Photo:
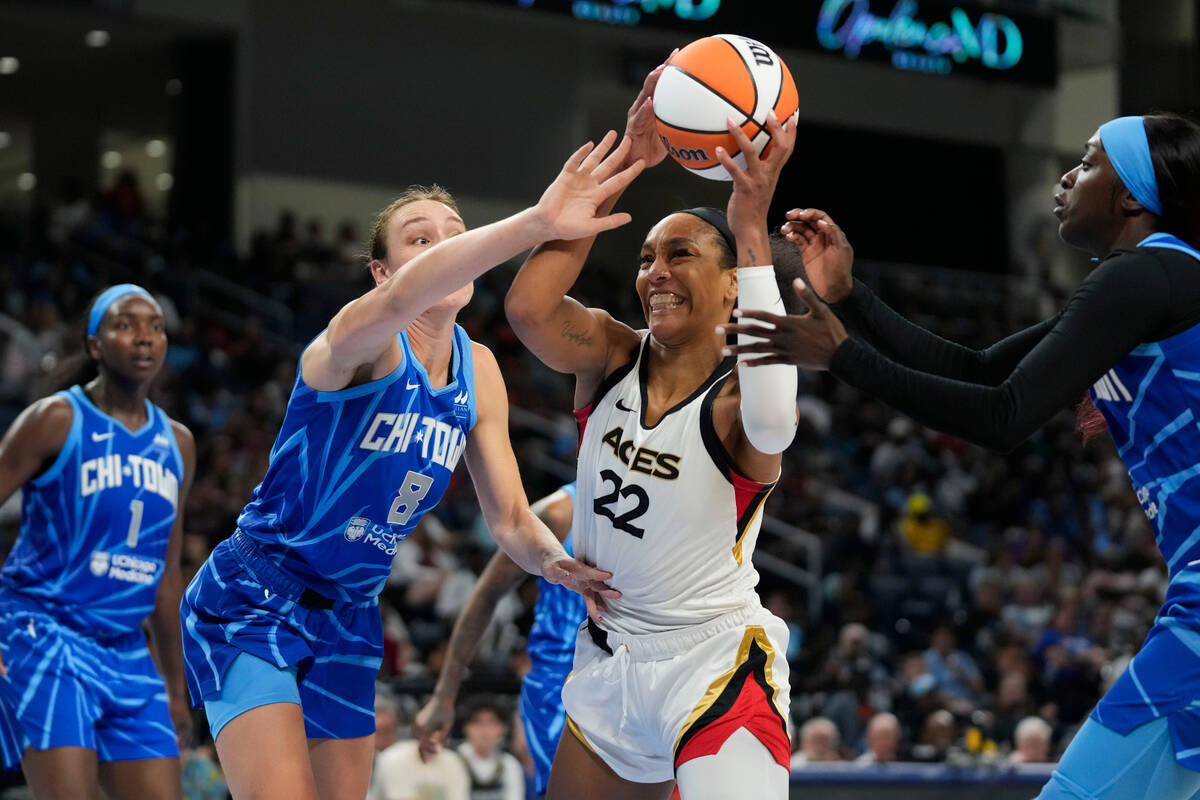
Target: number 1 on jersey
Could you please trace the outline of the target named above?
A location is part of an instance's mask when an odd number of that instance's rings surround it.
[[[143,500],[135,499],[130,502],[131,518],[126,540],[127,547],[134,548],[137,546],[144,507]]]
[[[426,495],[435,481],[432,477],[410,470],[406,475],[396,497],[393,501],[387,520],[388,524],[397,525],[405,525],[417,509],[420,502]]]

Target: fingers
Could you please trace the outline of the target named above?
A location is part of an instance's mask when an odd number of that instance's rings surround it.
[[[603,618],[604,613],[607,609],[599,595],[593,592],[584,592],[584,598],[588,616],[596,622],[601,622]]]
[[[591,170],[592,177],[601,182],[608,178],[617,168],[624,164],[628,157],[633,144],[631,138],[623,137],[618,147],[614,150]],[[616,136],[615,131],[610,131],[609,135]],[[589,160],[596,155],[593,153]],[[603,139],[600,147],[604,145]],[[596,150],[599,152],[600,146]]]
[[[759,340],[752,342],[748,342],[735,345],[726,346],[722,348],[722,357],[769,354],[777,354],[780,350],[780,345],[774,341],[768,340]]]
[[[598,593],[601,597],[609,599],[618,599],[623,595],[620,591],[612,588],[605,585],[602,589],[598,590]]]
[[[760,309],[747,309],[735,308],[731,314],[736,318],[758,320],[767,323],[772,327],[777,327],[783,325],[788,322],[788,315],[779,315]],[[746,327],[762,332],[765,328],[755,325],[726,325],[727,328],[734,327]],[[744,331],[748,333],[753,331]]]
[[[564,167],[564,171],[578,171],[585,158],[591,153],[594,148],[594,142],[588,141],[574,152],[568,159]]]
[[[605,192],[606,198],[617,192],[623,191],[641,173],[645,166],[645,159],[638,159],[632,164],[603,181],[600,188]]]
[[[822,319],[825,315],[825,305],[802,279],[796,278],[793,282],[793,290],[797,296],[809,310],[809,316],[815,319]]]
[[[617,133],[613,130],[609,130],[591,152],[587,154],[578,167],[579,172],[592,173],[601,163],[617,138]]]

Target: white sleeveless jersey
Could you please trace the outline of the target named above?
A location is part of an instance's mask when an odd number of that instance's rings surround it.
[[[712,404],[733,369],[734,359],[727,359],[690,396],[669,410],[652,428],[644,423],[648,362],[645,334],[636,358],[603,381],[590,405],[575,412],[581,429],[573,539],[575,556],[613,573],[610,584],[623,593],[620,599],[608,600],[602,627],[615,633],[636,635],[662,632],[700,624],[754,601],[758,575],[750,561],[761,524],[761,510],[775,483],[761,484],[737,473],[712,425]]]

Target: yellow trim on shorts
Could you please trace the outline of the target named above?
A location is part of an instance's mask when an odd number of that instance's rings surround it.
[[[736,562],[739,567],[743,565],[743,553],[742,548],[746,533],[750,530],[755,520],[761,512],[773,489],[765,494],[738,538],[732,550]]]
[[[588,741],[576,723],[569,714],[565,714],[565,722],[568,729],[588,750],[598,757],[600,757],[596,750]]]
[[[758,625],[746,627],[733,667],[713,681],[680,729],[672,748],[672,753],[676,753],[683,737],[707,710],[716,702],[740,667],[748,660],[751,643],[756,642],[768,657],[764,667],[764,677],[773,690],[771,702],[782,718],[786,719],[777,701],[781,691],[771,675],[775,651],[763,627]]]

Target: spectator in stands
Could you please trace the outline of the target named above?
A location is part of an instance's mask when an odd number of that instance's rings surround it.
[[[956,730],[954,717],[949,710],[939,709],[924,719],[918,741],[912,748],[912,757],[914,761],[931,762],[943,762],[955,740]]]
[[[932,500],[924,493],[911,494],[905,504],[905,514],[900,523],[900,531],[906,543],[914,553],[920,556],[936,556],[941,554],[949,540],[951,535],[950,524],[944,519],[932,514]]]
[[[1017,726],[1014,735],[1015,747],[1009,758],[1009,763],[1015,764],[1022,763],[1045,763],[1050,761],[1050,747],[1052,731],[1051,726],[1041,718],[1034,716],[1024,718]]]
[[[842,757],[839,750],[841,741],[837,728],[831,720],[823,717],[816,717],[807,721],[800,729],[800,748],[791,758],[791,768],[796,769],[817,763],[841,761]]]
[[[883,712],[872,717],[867,727],[866,738],[867,750],[856,759],[856,763],[862,765],[884,764],[897,761],[901,739],[901,729],[899,720],[894,714]]]
[[[445,749],[423,762],[418,752],[418,743],[415,739],[404,738],[376,753],[367,800],[471,800],[471,781],[465,764],[459,756]],[[376,715],[382,704],[386,711],[390,707],[395,721],[394,726],[381,732],[377,715],[376,746],[390,737],[395,738],[400,728],[407,732],[411,719],[389,695],[376,694]]]
[[[501,745],[507,733],[507,727],[499,707],[490,701],[485,700],[476,703],[467,714],[463,728],[466,739],[456,750],[468,768],[471,785],[471,800],[523,800],[525,793],[524,771],[516,757],[504,750]]]
[[[946,624],[940,624],[935,628],[931,638],[931,647],[925,651],[925,660],[930,673],[935,679],[940,690],[951,697],[976,704],[983,687],[982,678],[979,669],[969,654],[956,648],[956,636],[952,627]]]

